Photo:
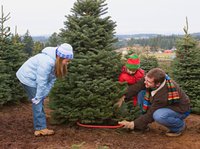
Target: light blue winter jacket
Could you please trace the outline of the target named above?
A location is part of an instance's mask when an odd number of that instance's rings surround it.
[[[19,69],[16,74],[17,78],[21,81],[20,82],[28,86],[36,88],[37,90],[35,98],[40,99],[41,99],[46,97],[50,91],[56,79],[54,71],[56,58],[56,48],[58,47],[47,47],[42,50],[42,52],[28,59]]]

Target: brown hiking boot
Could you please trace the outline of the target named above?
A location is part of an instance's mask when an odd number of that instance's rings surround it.
[[[177,137],[183,134],[181,133],[183,132],[173,132],[169,131],[168,133],[167,131],[165,135],[169,137]]]
[[[34,134],[36,137],[41,136],[47,136],[55,134],[54,133],[54,131],[52,130],[50,130],[46,128],[41,130],[36,130],[34,133]]]
[[[170,131],[166,132],[166,136],[173,137],[177,137],[183,134],[183,133],[186,129],[186,125],[185,123],[181,131],[177,132],[172,132]]]

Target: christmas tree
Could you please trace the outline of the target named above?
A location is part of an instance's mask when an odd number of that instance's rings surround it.
[[[74,59],[68,66],[68,75],[62,80],[57,81],[50,95],[50,106],[53,110],[53,118],[57,123],[72,122],[80,121],[82,123],[102,124],[111,120],[117,120],[114,105],[120,97],[122,97],[127,88],[127,84],[119,84],[118,77],[122,67],[121,54],[116,53],[113,48],[113,44],[116,40],[114,36],[115,21],[114,23],[109,16],[103,17],[107,12],[107,8],[103,8],[108,4],[104,4],[105,0],[78,0],[72,9],[73,14],[67,16],[67,21],[64,22],[65,28],[61,29],[60,35],[64,42],[70,43],[74,49]]]
[[[200,71],[200,58],[199,60],[200,53],[200,49],[198,45],[198,42],[193,38],[191,36],[188,32],[188,22],[186,18],[186,27],[184,27],[185,36],[179,40],[178,39],[176,47],[177,49],[176,54],[176,58],[174,59],[173,66],[173,72],[174,78],[180,85],[189,97],[191,99],[192,107],[192,111],[196,113],[200,113],[200,84],[199,86],[200,79],[200,75],[199,77]]]
[[[25,95],[17,79],[15,74],[18,68],[20,67],[27,57],[27,56],[23,50],[24,48],[22,44],[20,42],[19,36],[17,35],[13,36],[10,32],[10,28],[6,26],[5,27],[5,22],[9,20],[11,18],[9,17],[10,13],[9,13],[5,16],[3,12],[3,7],[2,5],[2,9],[0,21],[0,71],[0,83],[1,81],[0,88],[0,105],[3,105],[7,103],[13,102],[17,102],[21,99],[25,97]]]

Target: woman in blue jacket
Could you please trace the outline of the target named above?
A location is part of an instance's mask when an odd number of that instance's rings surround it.
[[[73,60],[73,49],[71,45],[66,43],[64,43],[57,47],[47,47],[42,50],[42,52],[28,59],[19,69],[16,74],[17,78],[19,79],[28,95],[30,101],[31,100],[32,101],[33,117],[34,128],[35,130],[34,135],[37,136],[46,135],[50,135],[54,134],[54,130],[47,129],[46,121],[46,117],[44,111],[43,103],[45,98],[46,98],[52,87],[56,79],[57,78],[61,78],[65,76],[67,71],[67,65],[72,58]]]

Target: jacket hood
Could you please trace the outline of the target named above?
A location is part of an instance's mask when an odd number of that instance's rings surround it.
[[[57,47],[47,47],[43,49],[42,52],[43,53],[49,56],[53,59],[56,60],[56,51]]]

